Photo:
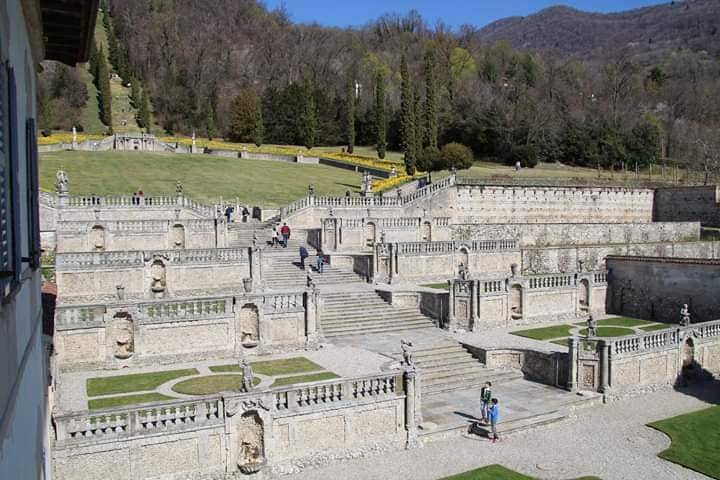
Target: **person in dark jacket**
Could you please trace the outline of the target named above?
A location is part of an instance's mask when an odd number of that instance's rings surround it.
[[[300,246],[299,251],[301,268],[305,269],[305,259],[310,255],[305,247],[306,246]]]

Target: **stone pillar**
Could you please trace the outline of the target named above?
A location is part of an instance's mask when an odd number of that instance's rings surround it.
[[[305,324],[306,344],[309,348],[318,344],[318,336],[317,331],[319,312],[319,291],[316,289],[306,290],[304,294],[305,298]]]
[[[600,352],[600,387],[599,391],[604,394],[608,393],[609,389],[609,343],[605,340],[599,340]]]
[[[471,303],[472,307],[470,331],[476,331],[478,327],[479,323],[479,280],[473,280],[471,283]]]
[[[406,369],[403,375],[404,388],[406,396],[405,403],[405,427],[407,435],[406,448],[414,448],[418,446],[416,416],[416,408],[420,408],[416,403],[416,388],[417,372],[413,367]]]
[[[395,256],[395,252],[396,248],[395,244],[391,243],[388,246],[389,263],[388,280],[389,285],[392,283],[395,271],[395,265],[396,261]]]
[[[253,285],[256,286],[255,288],[262,286],[262,249],[254,247],[249,247],[250,261],[250,277],[253,281]]]
[[[448,322],[447,329],[452,331],[456,327],[455,306],[455,287],[454,289],[455,281],[453,280],[448,280],[449,288],[449,293],[448,316]]]
[[[57,203],[58,207],[63,207],[67,206],[69,197],[69,193],[58,193],[57,196]]]
[[[573,336],[571,336],[568,341],[568,373],[567,390],[572,392],[576,391],[577,365],[578,352],[577,351],[578,346],[577,339]]]

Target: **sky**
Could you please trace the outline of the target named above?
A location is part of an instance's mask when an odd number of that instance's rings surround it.
[[[385,13],[395,12],[403,14],[413,9],[418,10],[429,25],[434,25],[438,19],[455,28],[465,23],[480,27],[499,19],[511,16],[524,16],[538,11],[546,7],[561,4],[587,11],[604,12],[611,12],[670,2],[657,0],[262,0],[271,9],[284,6],[294,22],[303,23],[315,22],[328,26],[362,26]]]

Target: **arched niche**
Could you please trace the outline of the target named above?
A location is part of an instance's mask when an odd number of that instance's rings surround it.
[[[364,235],[365,243],[368,246],[372,246],[375,244],[376,234],[376,226],[374,222],[367,222],[364,227],[363,231]]]
[[[422,241],[427,242],[433,241],[432,240],[432,227],[430,221],[426,221],[422,223],[421,234]]]
[[[150,293],[155,298],[161,298],[165,296],[167,288],[166,273],[166,267],[163,261],[159,259],[157,259],[152,262],[150,269]]]
[[[510,311],[510,315],[512,319],[518,319],[522,318],[523,314],[522,290],[522,286],[518,284],[515,284],[510,287],[509,291],[508,304]]]
[[[110,322],[110,338],[112,342],[112,349],[114,357],[121,360],[127,359],[133,356],[135,346],[133,318],[128,312],[120,312],[113,316]]]
[[[106,240],[105,229],[100,225],[96,225],[91,228],[89,235],[89,243],[91,251],[105,251],[106,247]]]
[[[255,304],[246,304],[241,307],[239,317],[240,341],[243,347],[250,348],[257,346],[260,341],[260,327],[259,310]]]
[[[580,309],[585,311],[589,310],[590,296],[590,292],[589,281],[586,279],[581,279],[578,285],[578,301]]]
[[[177,249],[185,249],[185,227],[181,224],[173,224],[171,231],[171,247]]]

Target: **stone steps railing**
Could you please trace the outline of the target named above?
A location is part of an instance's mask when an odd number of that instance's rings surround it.
[[[65,208],[157,208],[161,207],[168,208],[185,208],[195,212],[204,217],[215,218],[216,214],[215,206],[202,203],[187,196],[170,194],[134,196],[130,195],[63,195],[59,196],[48,192],[40,192],[40,201],[42,205],[54,208],[60,207]]]
[[[628,355],[667,348],[677,346],[683,337],[684,338],[683,332],[691,331],[697,333],[698,338],[707,338],[720,337],[720,320],[711,321],[695,324],[686,327],[668,324],[668,329],[660,331],[626,337],[620,337],[609,340],[611,352],[616,355]]]
[[[169,263],[184,264],[233,263],[244,263],[249,261],[249,255],[248,248],[231,248],[209,249],[192,249],[148,251],[87,252],[75,253],[57,253],[56,258],[56,271],[96,267],[119,267],[138,266],[155,258],[161,258]]]
[[[443,241],[421,242],[402,242],[394,243],[394,250],[399,255],[431,255],[452,253],[464,248],[471,252],[484,252],[517,249],[517,241],[513,239],[507,240],[482,240],[460,241]]]
[[[179,431],[223,425],[225,412],[232,415],[239,404],[259,405],[278,415],[309,412],[325,409],[328,405],[349,406],[391,398],[403,397],[405,393],[402,385],[402,373],[398,371],[354,378],[324,381],[247,393],[227,393],[190,400],[178,400],[148,403],[130,407],[122,407],[66,414],[54,414],[55,437],[58,444],[70,444]]]

